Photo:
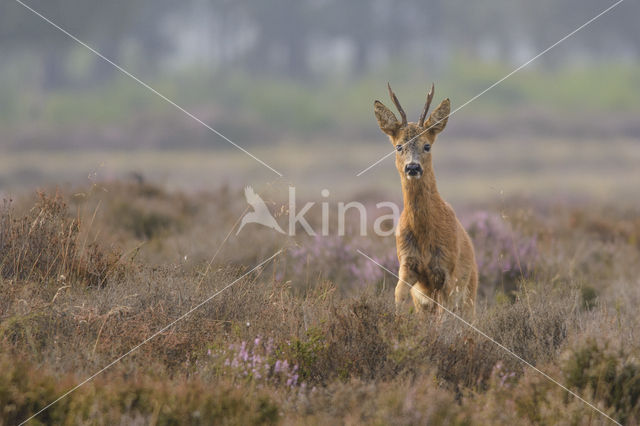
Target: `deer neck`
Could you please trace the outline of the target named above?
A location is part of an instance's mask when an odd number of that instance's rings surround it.
[[[435,176],[431,167],[429,167],[424,170],[423,176],[419,179],[408,179],[403,173],[401,176],[404,207],[403,215],[408,226],[413,230],[419,232],[427,230],[430,224],[437,220],[437,215],[443,211],[441,207],[444,203],[438,192],[436,184]]]

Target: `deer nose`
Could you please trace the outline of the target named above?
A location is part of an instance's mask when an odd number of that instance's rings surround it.
[[[410,176],[415,176],[422,173],[422,168],[420,164],[416,163],[410,163],[405,166],[405,173],[409,175]]]

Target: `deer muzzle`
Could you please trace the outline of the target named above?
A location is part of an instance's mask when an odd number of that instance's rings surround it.
[[[406,175],[409,179],[414,178],[420,178],[423,172],[422,166],[420,164],[412,162],[405,165],[405,173]]]

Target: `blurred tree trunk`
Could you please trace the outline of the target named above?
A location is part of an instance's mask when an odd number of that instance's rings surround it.
[[[292,77],[298,79],[306,79],[309,75],[309,69],[307,61],[307,43],[302,34],[292,35],[289,41],[288,47],[287,70],[287,74]]]
[[[361,76],[367,72],[368,62],[368,52],[367,48],[368,44],[365,40],[361,39],[355,39],[355,51],[353,67],[353,74],[357,77]]]
[[[44,91],[48,91],[62,87],[66,82],[65,59],[67,55],[62,49],[55,49],[52,47],[47,47],[41,56],[42,66],[42,79],[41,86]]]
[[[114,66],[101,58],[97,57],[93,65],[93,72],[92,72],[89,80],[89,84],[100,84],[109,81],[118,71]],[[111,61],[118,64],[119,40],[118,41],[102,43],[99,52]]]

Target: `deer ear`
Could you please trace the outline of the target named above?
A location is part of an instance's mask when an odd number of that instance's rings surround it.
[[[400,127],[400,123],[392,111],[382,104],[380,101],[376,100],[374,103],[374,112],[380,128],[383,132],[390,136],[394,136]]]
[[[443,100],[439,106],[431,113],[428,120],[425,124],[425,128],[429,129],[435,135],[439,134],[446,126],[450,112],[450,101],[448,97],[447,99]]]

